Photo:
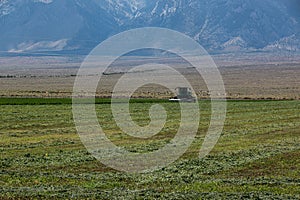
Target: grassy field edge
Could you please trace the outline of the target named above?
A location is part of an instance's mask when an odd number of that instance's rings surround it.
[[[10,98],[4,97],[6,98],[0,98],[0,105],[67,105],[72,104],[72,98],[12,98],[14,97]],[[170,101],[167,99],[160,99],[140,98],[134,98],[130,99],[131,104],[132,103],[166,103]],[[260,102],[281,101],[298,101],[296,100],[284,100],[264,99],[227,99],[228,102],[254,102],[258,101]],[[109,98],[96,98],[95,100],[95,104],[111,104],[111,99]],[[200,99],[197,101],[209,101],[209,99]],[[119,102],[125,102],[125,100],[120,98]],[[83,101],[84,103],[84,98]]]

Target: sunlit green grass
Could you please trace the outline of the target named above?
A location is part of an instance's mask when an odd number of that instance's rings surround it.
[[[171,165],[154,172],[142,174],[129,174],[116,171],[105,166],[91,156],[82,144],[76,132],[72,114],[72,107],[70,99],[51,100],[23,99],[1,99],[0,104],[1,121],[0,128],[0,198],[45,198],[49,199],[62,198],[118,199],[122,198],[137,199],[153,199],[162,198],[177,199],[226,198],[230,199],[243,198],[285,198],[300,199],[300,101],[229,101],[227,118],[222,136],[209,156],[202,159],[198,159],[198,153],[208,127],[210,118],[210,101],[200,101],[201,120],[198,134],[195,141],[189,149],[181,158]],[[161,103],[167,111],[168,115],[166,126],[158,135],[146,140],[132,138],[121,131],[114,122],[111,112],[109,103],[100,103],[96,105],[99,121],[107,135],[115,144],[123,147],[132,152],[144,152],[154,151],[166,144],[173,138],[177,131],[180,118],[180,109],[177,103],[169,103],[165,101],[141,101],[130,104],[131,116],[136,123],[143,126],[149,123],[149,117],[148,110],[153,103]]]

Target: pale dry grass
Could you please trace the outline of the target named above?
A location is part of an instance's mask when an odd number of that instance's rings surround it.
[[[228,98],[237,99],[300,99],[300,56],[295,56],[291,57],[283,55],[280,56],[276,55],[273,56],[261,54],[249,54],[236,56],[232,55],[222,55],[214,56],[215,61],[218,65],[224,81]],[[70,97],[72,93],[75,76],[80,65],[82,58],[50,57],[17,57],[3,58],[0,58],[0,96],[41,97]],[[132,63],[141,64],[144,60],[137,57],[132,61],[127,61],[119,62],[113,67],[112,72],[104,75],[97,92],[97,96],[104,97],[110,96],[116,81],[123,75],[114,72],[121,71]],[[160,59],[159,63],[168,64],[180,69],[182,73],[184,73],[200,98],[207,98],[209,93],[205,84],[201,77],[195,73],[194,69],[181,62],[177,62],[177,60],[168,59],[164,60]],[[138,90],[135,94],[136,97],[145,97],[168,98],[174,96],[171,92],[165,88],[151,85],[146,85]]]

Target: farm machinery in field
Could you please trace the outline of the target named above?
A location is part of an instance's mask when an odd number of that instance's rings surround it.
[[[177,93],[177,96],[170,99],[169,100],[169,101],[174,102],[192,102],[190,103],[196,102],[196,98],[192,95],[192,92],[190,88],[186,87],[179,87],[175,89]]]

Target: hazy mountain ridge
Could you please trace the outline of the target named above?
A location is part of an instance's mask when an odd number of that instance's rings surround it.
[[[294,0],[283,1],[279,0],[161,0],[148,1],[143,0],[0,0],[0,50],[17,52],[28,51],[56,51],[81,49],[87,52],[100,42],[117,33],[132,28],[151,26],[171,28],[189,35],[210,51],[265,50],[283,50],[296,51],[300,49],[299,39],[300,27],[300,16],[297,11],[298,2]]]
[[[299,29],[299,18],[290,15],[288,7],[284,2],[277,0],[278,1],[263,0],[265,1],[255,0],[250,1],[248,0],[204,0],[200,1],[190,0],[160,0],[153,1],[141,10],[142,14],[133,20],[129,21],[129,27],[141,27],[145,23],[150,26],[155,26],[171,28],[185,33],[193,38],[210,50],[248,49],[262,49],[267,46],[277,42],[283,38],[293,36]],[[235,38],[239,38],[239,42],[233,42]]]

